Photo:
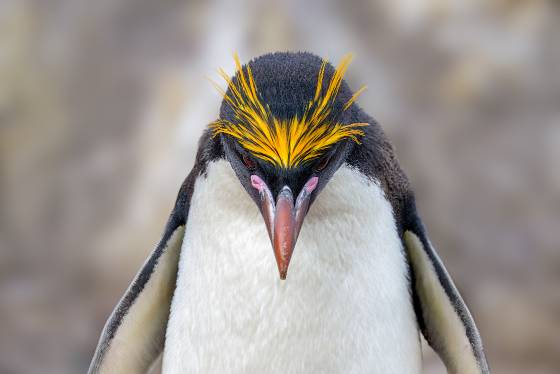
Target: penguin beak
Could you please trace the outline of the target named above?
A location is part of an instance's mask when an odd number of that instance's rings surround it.
[[[288,268],[292,254],[304,220],[309,208],[311,195],[317,186],[318,182],[318,177],[313,177],[308,180],[294,202],[293,194],[291,190],[288,186],[284,186],[280,191],[275,202],[271,193],[265,182],[258,176],[252,174],[251,178],[252,186],[259,191],[261,206],[261,210],[273,248],[281,280],[286,279]]]

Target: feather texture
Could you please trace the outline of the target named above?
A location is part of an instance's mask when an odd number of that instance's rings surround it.
[[[408,272],[404,250],[392,216],[392,209],[378,182],[370,180],[354,169],[344,166],[339,169],[311,207],[298,240],[287,281],[280,281],[268,236],[258,209],[238,181],[227,161],[209,163],[206,178],[197,179],[180,259],[177,286],[173,297],[163,360],[163,373],[349,373],[416,374],[421,372],[421,355],[419,334],[409,289]],[[220,209],[208,209],[213,203]]]
[[[228,84],[229,92],[226,92],[215,83],[216,87],[233,110],[235,115],[235,122],[223,119],[219,119],[210,125],[214,135],[225,134],[233,137],[248,151],[256,157],[282,168],[293,168],[321,156],[327,149],[341,140],[348,138],[357,143],[364,134],[360,127],[367,126],[367,123],[342,124],[333,120],[333,105],[351,59],[350,54],[344,57],[328,84],[323,81],[327,61],[323,60],[318,73],[315,95],[307,104],[303,115],[281,120],[273,116],[269,107],[262,101],[249,64],[242,68],[238,56],[234,55],[236,67],[236,78],[232,79],[220,68],[220,74]],[[354,94],[343,106],[343,112],[348,109],[364,89],[364,86]]]

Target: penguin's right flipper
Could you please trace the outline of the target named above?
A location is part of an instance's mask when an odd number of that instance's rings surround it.
[[[186,219],[197,171],[193,170],[182,185],[173,211],[170,216],[163,235],[159,243],[144,264],[108,319],[102,333],[88,372],[93,373],[145,373],[162,352],[173,293],[175,289],[179,255],[184,236]]]

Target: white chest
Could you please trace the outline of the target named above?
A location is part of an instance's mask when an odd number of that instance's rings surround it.
[[[311,208],[303,226],[291,262],[287,281],[280,280],[265,226],[255,204],[249,197],[226,162],[220,161],[209,165],[207,179],[199,178],[195,187],[180,259],[177,286],[172,303],[163,361],[163,373],[419,373],[421,366],[420,342],[408,288],[407,269],[401,242],[397,234],[390,205],[377,185],[368,181],[356,171],[343,167],[337,172]]]

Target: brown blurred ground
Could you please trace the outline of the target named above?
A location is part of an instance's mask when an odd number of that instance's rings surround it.
[[[368,88],[358,102],[381,123],[395,144],[403,166],[416,187],[420,208],[435,243],[479,323],[494,373],[559,373],[560,365],[560,5],[553,1],[424,0],[361,2],[281,2],[243,1],[240,6],[225,0],[191,2],[138,0],[44,1],[3,0],[0,4],[0,373],[84,373],[106,317],[147,254],[158,239],[180,183],[191,168],[197,139],[203,127],[216,117],[220,99],[204,76],[216,77],[217,66],[232,72],[232,52],[237,50],[244,60],[271,50],[310,50],[335,62],[349,50],[357,55],[347,78],[354,88],[367,83]],[[430,373],[443,373],[438,361],[429,353],[425,361]]]

